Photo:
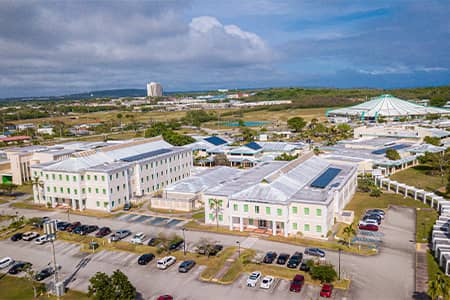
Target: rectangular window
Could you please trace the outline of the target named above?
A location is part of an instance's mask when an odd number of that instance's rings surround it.
[[[46,176],[46,179],[50,179],[49,178],[48,174],[44,175]]]
[[[50,187],[47,187],[47,191],[50,192]]]
[[[270,215],[271,211],[271,208],[270,207],[266,207],[266,214],[269,215]]]
[[[119,173],[116,173],[116,180],[119,176]]]
[[[316,216],[322,216],[322,210],[320,209],[316,209]]]
[[[77,195],[77,189],[74,189],[74,194]]]
[[[97,179],[97,175],[94,175],[94,180],[97,181],[98,177]]]
[[[55,193],[57,192],[57,188],[55,186],[53,189]]]
[[[68,175],[66,175],[66,181],[69,181],[70,179],[69,180],[70,176]]]
[[[277,209],[277,214],[278,216],[282,216],[282,209],[280,208]]]
[[[214,216],[211,212],[209,215],[209,218],[211,221],[214,220]]]
[[[293,214],[297,214],[298,212],[298,207],[294,206],[293,208],[292,206],[292,212]]]
[[[91,187],[88,187],[88,192],[91,193]]]
[[[115,203],[113,200],[111,203],[112,208],[113,206],[114,208]]]
[[[70,188],[67,188],[67,193],[70,194]]]
[[[82,188],[82,193],[85,194],[86,190],[85,192],[85,188]]]
[[[77,177],[75,176],[73,176],[73,181],[76,182],[77,181]]]
[[[62,176],[63,175],[59,174],[59,180],[62,180]]]
[[[310,211],[310,209],[308,208],[304,208],[304,215],[309,215]]]
[[[102,181],[105,181],[105,176],[102,175],[101,177]]]
[[[308,224],[304,224],[304,231],[310,231],[310,225]]]
[[[99,207],[100,207],[100,201],[96,201],[96,206]]]
[[[90,180],[91,178],[91,176],[89,175],[87,175],[87,180]]]
[[[320,232],[318,233],[322,232],[322,227],[319,225],[317,225],[316,228],[316,232]]]
[[[238,204],[233,204],[233,210],[237,212],[238,210]]]
[[[104,202],[104,208],[107,208],[108,206],[108,202]]]
[[[63,187],[60,187],[60,193],[63,193],[64,191]]]
[[[52,179],[55,180],[55,174],[52,174]]]
[[[81,181],[85,180],[84,179],[84,175],[79,176],[81,177]]]
[[[223,220],[223,215],[218,215],[218,218],[221,223]]]
[[[255,213],[258,214],[259,214],[259,206],[255,206]]]
[[[293,223],[293,230],[297,230],[298,228],[298,227],[297,223]]]
[[[106,194],[106,189],[101,190],[103,191],[103,194]]]
[[[248,221],[249,225],[253,225],[254,224],[254,220],[250,218]]]
[[[248,204],[244,204],[244,212],[248,212]]]
[[[99,192],[99,189],[97,187],[95,190],[96,194],[100,193]]]

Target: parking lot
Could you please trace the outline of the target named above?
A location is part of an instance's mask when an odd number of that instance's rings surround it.
[[[165,227],[166,228],[173,228],[180,227],[186,223],[186,220],[171,218],[157,217],[144,215],[134,214],[126,214],[118,217],[115,219],[129,223],[140,223],[145,225]]]

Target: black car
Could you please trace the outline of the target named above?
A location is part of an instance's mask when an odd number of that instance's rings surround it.
[[[86,231],[87,232],[83,232],[83,235],[89,234],[99,229],[100,228],[96,225],[88,225]]]
[[[131,203],[129,202],[125,203],[125,204],[123,208],[124,211],[129,211],[132,207]]]
[[[49,277],[54,274],[54,269],[52,267],[48,267],[41,270],[35,275],[35,278],[37,281],[41,281]]]
[[[8,271],[9,274],[13,274],[14,275],[26,270],[30,268],[31,268],[32,264],[28,262],[16,262]]]
[[[150,238],[147,244],[149,246],[154,246],[152,247],[156,246],[161,243],[161,239],[154,237],[152,238]]]
[[[17,233],[13,235],[12,235],[10,239],[12,240],[10,241],[15,241],[13,242],[21,240],[22,238],[23,233]]]
[[[295,252],[293,256],[292,255],[287,264],[288,269],[289,268],[297,268],[301,262],[303,258],[303,254],[299,252]]]
[[[81,224],[78,220],[77,222],[74,222],[67,227],[66,230],[67,232],[71,232],[76,228],[82,225]]]
[[[86,231],[88,226],[86,225],[81,225],[79,226],[78,226],[72,230],[72,233],[76,234],[80,234],[80,235],[84,232]]]
[[[291,255],[284,253],[283,253],[279,255],[277,260],[277,264],[284,265],[288,260],[290,256]]]
[[[300,266],[300,270],[305,272],[309,272],[310,270],[310,266],[309,268],[308,262],[309,260],[305,261],[303,261]]]
[[[56,226],[58,231],[66,231],[67,229],[67,228],[72,224],[67,222],[61,221],[59,222],[57,222]]]
[[[138,264],[141,265],[145,265],[149,263],[149,262],[155,258],[155,255],[151,253],[147,253],[149,254],[144,254],[139,257],[138,260]]]
[[[194,267],[196,263],[192,260],[186,260],[188,261],[184,261],[179,265],[179,269],[178,269],[180,273],[186,273]]]
[[[176,250],[182,245],[184,241],[183,240],[180,240],[172,242],[169,246],[169,250],[171,251]]]
[[[94,235],[99,238],[104,237],[112,232],[110,228],[108,227],[104,227],[100,228],[98,232]]]
[[[208,256],[213,256],[217,255],[221,250],[222,252],[223,246],[224,245],[217,244],[215,245],[210,249],[209,248]]]
[[[273,262],[276,258],[277,257],[277,253],[272,251],[268,252],[267,252],[263,260],[264,263],[269,264],[273,263]]]

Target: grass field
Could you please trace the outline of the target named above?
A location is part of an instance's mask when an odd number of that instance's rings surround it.
[[[435,224],[437,217],[438,219],[438,214],[435,210],[430,208],[431,209],[420,209],[416,210],[416,241],[419,242],[427,242],[427,240],[429,240],[434,223]]]
[[[429,281],[431,281],[435,280],[438,274],[441,274],[447,280],[447,284],[450,285],[450,278],[444,275],[433,255],[429,252],[427,254],[428,271]]]
[[[445,177],[441,178],[440,176],[427,174],[430,170],[428,166],[424,165],[420,165],[418,166],[412,167],[402,171],[400,171],[390,176],[390,178],[399,182],[414,186],[421,189],[432,191],[440,190],[444,186],[445,186],[447,181]]]
[[[39,300],[50,299],[54,300],[57,297],[49,296],[45,295],[38,298],[33,298],[34,296],[32,287],[29,281],[25,279],[6,275],[0,278],[0,299],[16,300],[20,300],[39,299]],[[66,293],[67,294],[59,299],[66,300],[85,300],[90,299],[86,294],[77,291],[70,290]]]

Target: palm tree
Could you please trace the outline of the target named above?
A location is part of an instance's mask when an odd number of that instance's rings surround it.
[[[351,237],[356,234],[356,230],[354,228],[354,223],[351,223],[351,224],[347,226],[343,229],[343,233],[345,237],[345,240],[349,246],[350,248],[351,244]]]
[[[438,299],[437,298],[440,294],[440,287],[438,282],[436,281],[438,280],[433,280],[428,282],[428,294],[432,300]]]
[[[450,292],[450,287],[446,279],[442,274],[438,274],[434,280],[428,282],[428,293],[432,300],[441,298],[441,296],[444,300],[448,299]]]
[[[35,176],[32,180],[31,185],[32,183],[33,189],[34,190],[36,190],[38,198],[38,204],[40,204],[41,196],[41,189],[44,185],[42,181],[40,180],[38,176]]]
[[[218,199],[212,198],[210,198],[209,201],[209,207],[212,212],[213,212],[213,216],[216,221],[216,227],[218,231],[219,225],[219,216],[223,209],[222,208],[222,203],[223,201]]]

